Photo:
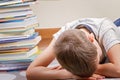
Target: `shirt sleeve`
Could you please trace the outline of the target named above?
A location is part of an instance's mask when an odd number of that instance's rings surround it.
[[[119,31],[118,27],[115,26],[111,20],[107,19],[105,19],[102,23],[100,28],[99,35],[99,40],[103,45],[106,51],[106,52],[114,45],[120,43],[120,29]]]
[[[69,23],[68,23],[61,27],[61,28],[58,32],[53,35],[53,36],[56,40],[60,35],[61,33],[65,31],[70,29],[74,29],[78,24],[79,26],[79,20],[74,20],[76,21],[73,21]]]

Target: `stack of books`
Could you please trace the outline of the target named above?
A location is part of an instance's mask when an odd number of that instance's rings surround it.
[[[33,4],[37,1],[35,0],[0,0],[0,71],[18,70],[25,69],[27,68],[34,58],[39,51],[37,45],[41,39],[41,35],[36,32],[35,31],[35,27],[38,27],[39,25],[36,15],[34,15],[34,14],[30,7],[30,4]]]

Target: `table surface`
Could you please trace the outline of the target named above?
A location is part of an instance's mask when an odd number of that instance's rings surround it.
[[[26,77],[26,71],[24,69],[23,71],[19,71],[5,72],[0,72],[0,80],[27,80]],[[56,66],[59,65],[57,61],[58,60],[54,60],[48,67]]]

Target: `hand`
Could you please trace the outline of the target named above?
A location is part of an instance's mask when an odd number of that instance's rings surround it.
[[[64,79],[81,79],[81,78],[73,74],[65,69],[62,68],[62,66],[55,66],[53,67],[49,67],[49,69],[54,70],[59,70],[60,72],[60,74],[61,72],[63,76],[67,78]]]
[[[93,74],[93,76],[87,78],[83,78],[79,76],[73,74],[65,69],[60,70],[65,72],[62,72],[67,75],[69,78],[69,79],[82,80],[101,80],[105,78],[104,76],[97,74]]]
[[[104,79],[105,77],[105,76],[98,74],[93,74],[92,77],[98,79]]]
[[[80,80],[78,79],[83,80],[98,80],[99,79],[100,80],[105,78],[106,77],[98,74],[93,74],[91,77],[87,78],[83,78],[79,76],[73,74],[65,69],[62,68],[62,66],[55,66],[48,69],[54,70],[58,70],[62,73],[64,73],[64,76],[68,77],[65,79],[76,79]]]
[[[80,78],[83,80],[102,80],[106,77],[98,74],[93,74],[91,77],[87,78]]]

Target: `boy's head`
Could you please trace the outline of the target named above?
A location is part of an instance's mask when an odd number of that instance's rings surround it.
[[[55,53],[58,61],[62,66],[62,67],[66,69],[72,73],[81,77],[88,77],[92,76],[92,75],[95,71],[96,70],[98,61],[97,60],[97,50],[93,43],[88,39],[84,32],[78,29],[71,29],[73,30],[68,30],[62,33],[56,41],[54,48],[55,48]]]

